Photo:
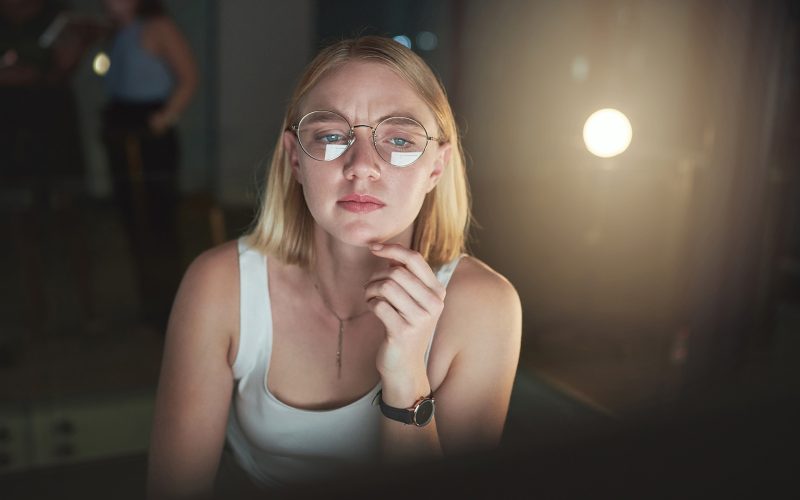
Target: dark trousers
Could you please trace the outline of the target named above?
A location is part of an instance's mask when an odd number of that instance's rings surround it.
[[[138,293],[144,319],[155,326],[164,329],[182,271],[177,223],[179,200],[178,178],[179,146],[176,129],[170,129],[161,135],[154,135],[148,128],[148,117],[161,107],[162,103],[133,103],[111,102],[104,112],[103,140],[106,148],[113,186],[113,193],[129,242],[139,288]]]

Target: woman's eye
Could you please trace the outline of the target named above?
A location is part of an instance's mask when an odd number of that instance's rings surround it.
[[[318,136],[318,140],[324,143],[329,144],[338,143],[344,141],[344,135],[336,133],[329,134],[325,134]]]
[[[400,137],[389,138],[389,142],[392,146],[399,147],[405,147],[412,143],[408,140]]]

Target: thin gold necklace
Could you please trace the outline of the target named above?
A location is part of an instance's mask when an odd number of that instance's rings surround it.
[[[314,286],[327,309],[335,316],[339,323],[338,334],[338,344],[336,356],[337,372],[337,378],[341,379],[342,355],[343,339],[344,327],[344,323],[360,317],[370,311],[370,309],[361,312],[346,318],[341,318],[333,309],[325,298],[320,290],[318,283],[314,280]]]

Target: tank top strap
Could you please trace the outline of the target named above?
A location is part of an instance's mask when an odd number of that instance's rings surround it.
[[[462,254],[451,261],[442,265],[435,273],[437,278],[443,286],[447,287],[452,276],[459,262],[467,254]],[[435,330],[433,335],[432,335],[425,353],[425,364],[427,365],[431,348],[435,334]]]
[[[447,287],[448,284],[451,277],[462,257],[463,257],[467,254],[462,254],[449,262],[444,264],[437,270],[436,275],[438,279],[443,286]]]
[[[271,334],[271,309],[269,305],[268,280],[266,255],[246,244],[245,237],[241,237],[238,241],[240,288],[240,323],[238,349],[233,368],[234,379],[239,379],[253,369],[264,342],[269,339],[265,337]]]

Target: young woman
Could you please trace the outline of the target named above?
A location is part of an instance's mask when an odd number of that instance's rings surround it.
[[[200,495],[210,493],[224,444],[256,484],[269,488],[330,476],[363,463],[437,457],[495,447],[501,436],[520,350],[521,310],[517,293],[508,281],[477,259],[462,253],[469,222],[469,201],[462,151],[452,112],[440,82],[416,54],[388,38],[363,37],[329,45],[311,62],[292,95],[273,157],[261,212],[249,235],[203,253],[191,265],[182,282],[171,314],[158,390],[148,472],[148,490],[152,497]]]

